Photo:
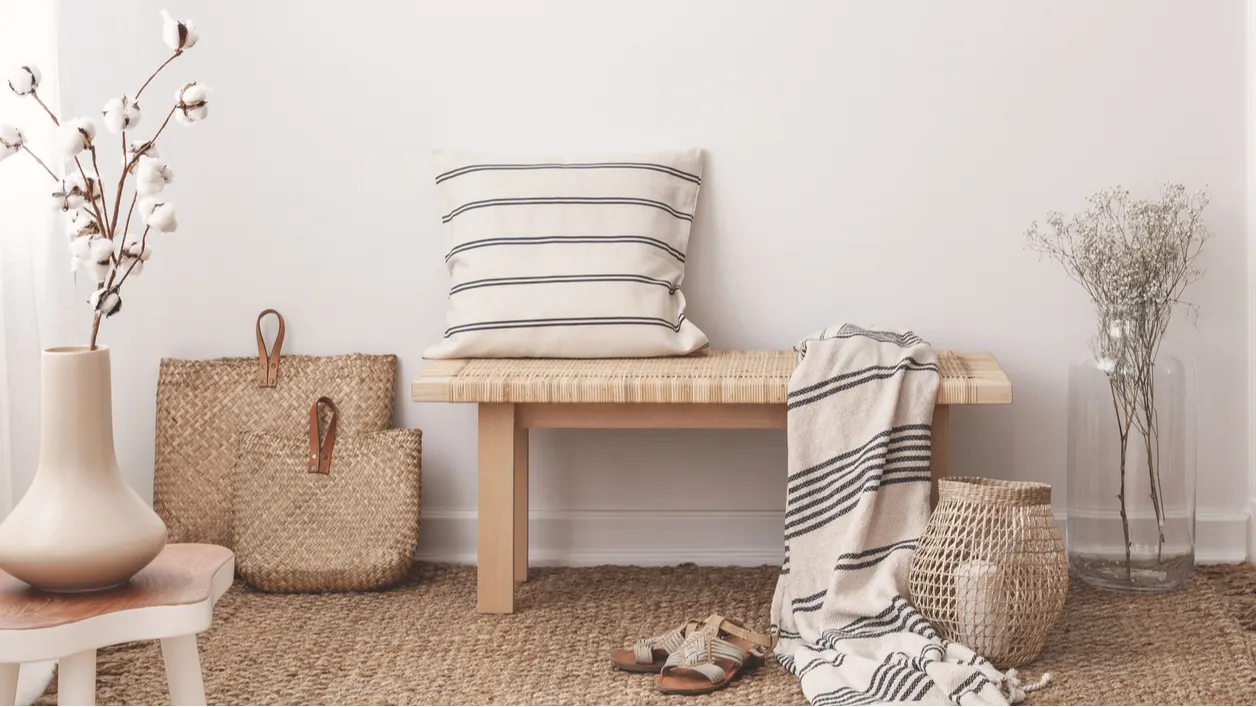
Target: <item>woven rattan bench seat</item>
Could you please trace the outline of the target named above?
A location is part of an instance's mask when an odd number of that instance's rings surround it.
[[[481,613],[509,613],[514,610],[514,584],[528,577],[528,519],[529,431],[534,429],[645,428],[786,429],[788,383],[796,364],[796,352],[711,350],[684,357],[636,359],[493,359],[439,360],[431,362],[412,384],[412,399],[417,402],[478,403],[477,606]],[[1011,403],[1012,385],[994,357],[987,353],[938,352],[941,385],[930,428],[932,451],[930,474],[935,480],[947,476],[948,410],[951,405]]]
[[[484,359],[435,361],[422,371],[412,385],[412,398],[417,402],[510,403],[650,403],[783,404],[797,355],[791,350],[710,350],[686,357],[618,359]],[[945,351],[937,353],[942,375],[938,403],[944,405],[971,404],[1010,404],[1012,385],[994,357],[988,353],[965,353]]]

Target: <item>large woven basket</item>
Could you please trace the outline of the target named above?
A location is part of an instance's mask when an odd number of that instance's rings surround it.
[[[276,592],[362,591],[385,587],[407,577],[418,545],[421,480],[421,432],[417,430],[393,430],[340,437],[333,417],[321,446],[316,420],[309,435],[250,433],[242,434],[236,467],[233,537],[239,575],[253,587]]]
[[[968,646],[1000,668],[1016,667],[1032,661],[1041,650],[1047,636],[1062,610],[1068,590],[1068,573],[1063,541],[1051,509],[1051,486],[1044,484],[961,477],[939,480],[939,501],[921,538],[911,566],[908,585],[916,608],[948,639]]]
[[[388,429],[393,409],[397,360],[394,355],[280,356],[282,333],[277,337],[272,352],[266,352],[261,340],[260,321],[269,311],[260,315],[257,336],[260,356],[206,360],[162,359],[160,366],[157,395],[154,495],[154,508],[167,526],[171,543],[194,542],[231,546],[232,498],[231,478],[241,431],[300,431],[299,422],[313,401],[324,394],[336,400],[341,410],[340,430],[345,436]]]

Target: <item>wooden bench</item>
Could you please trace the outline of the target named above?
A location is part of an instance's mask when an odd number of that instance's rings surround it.
[[[712,428],[731,429],[786,428],[786,390],[797,359],[793,351],[711,351],[677,358],[585,360],[543,359],[485,359],[433,361],[412,384],[413,401],[475,403],[479,405],[478,520],[478,610],[482,613],[512,613],[515,581],[526,581],[528,565],[528,430],[548,428]],[[993,356],[987,353],[938,352],[942,380],[932,425],[933,478],[947,475],[948,405],[1011,403],[1011,384]]]

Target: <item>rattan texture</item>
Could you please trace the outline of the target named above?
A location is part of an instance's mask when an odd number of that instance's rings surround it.
[[[967,645],[1000,668],[1018,667],[1032,661],[1040,652],[1063,607],[1068,593],[1068,568],[1062,538],[1052,513],[1050,485],[965,477],[938,480],[939,500],[914,556],[909,577],[910,598],[917,608],[946,638]]]
[[[169,528],[169,542],[203,542],[231,547],[232,494],[231,481],[241,431],[266,431],[296,433],[307,428],[309,405],[323,394],[335,399],[340,411],[340,434],[347,436],[388,429],[395,398],[396,356],[354,354],[337,356],[283,356],[276,388],[258,387],[258,358],[248,357],[205,360],[162,359],[159,372],[156,418],[154,508]]]
[[[610,403],[712,403],[785,404],[789,381],[797,363],[797,354],[790,350],[708,350],[684,357],[617,359],[474,359],[433,361],[420,375],[413,388],[414,400],[422,402]],[[937,352],[942,376],[939,393],[939,404],[1010,403],[1011,385],[995,358],[988,353]]]
[[[421,432],[417,430],[392,430],[337,438],[327,474],[309,472],[309,435],[242,434],[235,472],[235,517],[233,535],[239,575],[250,585],[267,591],[295,593],[374,590],[396,583],[408,576],[418,544],[421,491]]]

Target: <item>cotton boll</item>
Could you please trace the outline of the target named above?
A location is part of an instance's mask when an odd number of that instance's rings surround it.
[[[87,209],[82,208],[78,208],[68,212],[68,225],[69,235],[74,236],[79,236],[95,234],[100,234],[101,230],[94,217]]]
[[[121,261],[121,269],[123,273],[129,273],[133,276],[139,276],[143,270],[145,262],[152,256],[152,249],[144,244],[142,238],[130,233],[124,242]]]
[[[92,277],[94,282],[99,283],[104,282],[109,272],[113,250],[113,241],[98,235],[77,237],[71,244],[71,251],[78,267]]]
[[[141,111],[138,104],[124,97],[112,99],[106,103],[102,111],[104,124],[109,131],[114,133],[135,128],[141,119]]]
[[[41,71],[35,65],[26,65],[13,68],[8,74],[7,79],[9,88],[18,96],[25,96],[35,91],[42,79]]]
[[[66,158],[73,158],[86,149],[90,148],[96,135],[96,126],[90,118],[82,117],[68,120],[63,122],[60,129],[60,133],[63,153]]]
[[[148,197],[139,202],[139,210],[144,223],[151,228],[164,232],[174,232],[177,228],[176,212],[173,203],[156,197]]]
[[[88,177],[85,181],[82,175],[75,173],[62,180],[52,196],[57,207],[66,212],[86,207],[89,195],[94,198],[96,194],[96,179]]]
[[[162,191],[166,185],[173,181],[173,170],[162,160],[145,158],[140,161],[135,172],[137,176],[136,189],[141,196],[152,196]]]
[[[173,19],[164,8],[160,13],[163,19],[162,36],[163,42],[173,50],[178,51],[193,48],[199,39],[199,35],[191,21],[187,20],[181,22]]]
[[[157,158],[160,156],[153,140],[141,143],[137,143],[133,142],[128,146],[125,167],[130,173],[135,173],[138,167],[141,158]]]
[[[208,96],[211,89],[196,82],[191,82],[182,86],[176,93],[176,108],[175,117],[179,122],[189,125],[204,119],[208,114]]]
[[[22,147],[24,143],[24,137],[18,128],[7,124],[0,124],[0,161],[1,161],[17,153]]]
[[[110,317],[119,312],[120,312],[122,303],[117,288],[101,288],[94,292],[89,298],[89,302],[93,309],[100,314],[106,317]]]

